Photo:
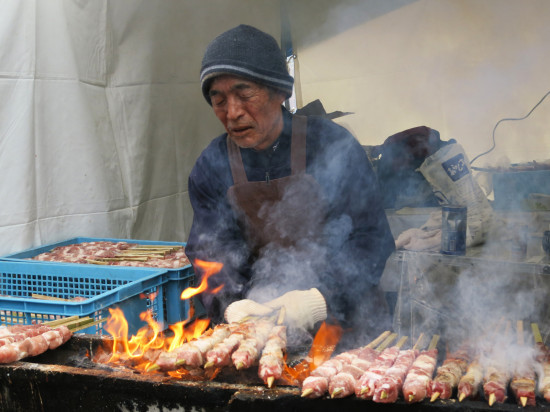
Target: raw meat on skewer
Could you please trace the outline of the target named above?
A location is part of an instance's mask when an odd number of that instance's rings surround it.
[[[254,322],[244,322],[246,323],[232,324],[230,325],[231,331],[230,335],[222,341],[215,344],[213,348],[206,353],[206,362],[204,366],[205,368],[226,366],[231,364],[231,355],[243,340],[253,335],[255,330]]]
[[[436,347],[439,339],[439,335],[434,335],[430,344],[427,350],[420,353],[413,363],[406,376],[402,391],[403,392],[404,400],[408,403],[420,402],[425,399],[428,393],[435,368],[437,360],[438,352]]]
[[[260,358],[258,375],[270,389],[271,388],[275,380],[281,377],[284,367],[284,352],[286,348],[286,326],[274,326],[271,331]]]
[[[546,401],[550,402],[550,351],[548,347],[544,344],[538,325],[533,322],[531,325],[537,349],[537,360],[539,363],[539,368],[540,374],[538,377],[538,389]]]
[[[469,362],[471,358],[468,348],[462,347],[455,352],[451,354],[446,358],[441,366],[436,370],[436,375],[432,381],[430,386],[431,402],[435,401],[437,398],[448,399],[452,396],[453,390],[457,387],[460,380],[466,371]]]
[[[507,387],[510,380],[510,375],[506,369],[506,366],[503,370],[502,365],[496,365],[494,364],[487,367],[487,369],[485,373],[483,387],[484,393],[489,405],[492,406],[495,402],[504,403],[507,398]]]
[[[400,349],[408,337],[404,337],[394,346],[383,350],[381,354],[377,357],[369,368],[365,372],[356,383],[355,392],[356,396],[361,399],[372,399],[374,395],[377,382],[383,377],[385,373],[393,364],[397,358],[400,352]]]
[[[196,368],[203,365],[206,353],[215,345],[230,335],[230,327],[226,324],[221,324],[205,333],[195,340],[190,341],[183,344],[172,351],[163,351],[158,357],[155,364],[148,368],[148,371],[158,369],[165,370],[174,370],[184,365],[191,368]]]
[[[17,361],[30,356],[36,356],[43,353],[49,349],[52,350],[67,342],[73,333],[64,325],[56,327],[52,327],[42,324],[34,324],[32,325],[26,325],[4,326],[0,327],[0,363],[9,363]]]
[[[524,407],[527,405],[534,406],[536,405],[535,393],[536,383],[536,377],[534,369],[535,359],[533,358],[525,359],[525,356],[517,360],[514,374],[510,383],[510,388],[518,404]],[[517,340],[519,347],[524,349],[521,353],[529,356],[529,353],[524,345],[523,330],[523,322],[518,320],[516,329],[517,335]]]
[[[354,394],[358,379],[359,379],[378,357],[383,350],[397,337],[397,334],[392,334],[381,344],[374,350],[368,347],[338,355],[337,358],[342,359],[343,363],[342,370],[334,376],[329,379],[329,385],[328,390],[330,394],[331,398],[343,398]]]
[[[273,327],[273,322],[266,320],[261,320],[256,323],[254,336],[249,337],[241,341],[237,349],[232,353],[231,358],[234,365],[237,370],[249,368],[259,359],[261,352],[266,342],[270,332]]]
[[[374,349],[377,345],[382,345],[385,339],[395,339],[395,335],[390,335],[390,331],[385,331],[377,338],[364,347],[345,352],[324,362],[311,373],[304,381],[302,385],[302,397],[313,398],[317,398],[322,396],[328,391],[329,385],[329,381],[339,375],[345,366],[355,367],[360,369],[361,374],[380,353]]]
[[[510,369],[507,356],[503,354],[496,347],[497,351],[493,352],[492,357],[489,361],[484,373],[483,386],[484,395],[488,402],[489,406],[492,406],[495,402],[500,403],[504,403],[507,398],[507,389],[511,378]],[[511,325],[508,321],[505,333],[505,339],[509,334]]]
[[[469,365],[466,372],[460,380],[458,386],[458,399],[460,403],[466,398],[473,398],[478,394],[479,388],[483,379],[483,369],[478,359],[474,359]]]
[[[417,347],[421,342],[423,338],[423,334],[421,334],[413,348],[408,350],[401,351],[393,365],[388,369],[383,377],[377,382],[373,399],[375,402],[382,403],[392,403],[396,401],[401,391],[404,380],[418,353]]]

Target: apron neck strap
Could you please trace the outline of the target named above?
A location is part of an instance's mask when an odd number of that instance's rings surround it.
[[[244,167],[240,150],[240,149],[227,135],[226,139],[228,152],[229,162],[234,182],[235,185],[247,183],[248,181]]]
[[[294,115],[292,121],[291,157],[291,174],[305,173],[306,168],[306,139],[307,121],[307,117],[298,115]]]

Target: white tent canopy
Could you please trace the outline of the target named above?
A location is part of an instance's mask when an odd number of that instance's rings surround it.
[[[550,88],[547,69],[550,64],[550,2],[542,0],[351,0],[337,2],[326,0],[276,1],[270,0],[3,0],[0,4],[0,158],[1,167],[0,255],[78,236],[186,241],[192,218],[187,192],[187,177],[197,156],[212,138],[224,131],[200,93],[198,75],[205,46],[218,34],[240,23],[251,24],[281,38],[281,13],[288,18],[297,60],[297,87],[298,107],[319,98],[328,112],[338,110],[356,113],[337,120],[349,128],[364,145],[380,144],[387,136],[411,127],[425,125],[439,130],[443,139],[456,138],[471,158],[491,147],[491,131],[499,118],[524,116]],[[497,148],[482,161],[495,163],[505,156],[511,161],[524,161],[549,157],[548,119],[550,114],[550,97],[526,121],[503,123],[497,130]]]

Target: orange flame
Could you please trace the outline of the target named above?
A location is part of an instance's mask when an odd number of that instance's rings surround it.
[[[161,351],[173,351],[183,344],[204,334],[210,324],[210,319],[198,319],[191,321],[195,317],[192,304],[187,319],[169,326],[172,333],[164,334],[162,325],[156,322],[151,311],[146,311],[140,314],[140,319],[148,325],[138,329],[135,335],[128,337],[129,327],[123,312],[120,308],[109,308],[110,315],[104,328],[113,338],[110,357],[107,361],[104,353],[96,359],[108,363],[125,363],[129,361],[131,366],[142,371],[153,371],[159,368],[150,368]],[[208,289],[208,278],[222,270],[223,264],[215,262],[208,262],[197,260],[195,265],[205,272],[201,283],[198,287],[185,289],[181,295],[181,299],[188,299],[202,292],[217,293],[223,288],[223,284],[213,289]],[[157,298],[158,292],[147,294],[141,293],[139,298],[153,300]],[[170,376],[179,377],[187,375],[187,371],[179,371],[172,372]]]
[[[294,367],[290,367],[285,364],[285,369],[283,373],[283,377],[290,385],[299,385],[314,370],[322,363],[330,358],[334,350],[342,335],[343,331],[339,325],[329,325],[323,322],[315,336],[311,348],[307,357]]]
[[[219,286],[213,290],[209,291],[208,288],[208,278],[220,272],[224,264],[217,262],[209,262],[196,259],[194,263],[196,267],[198,267],[204,271],[204,274],[201,283],[198,287],[191,287],[187,288],[183,291],[181,295],[181,299],[184,300],[188,299],[198,294],[206,291],[212,293],[217,293],[223,288],[223,284]]]

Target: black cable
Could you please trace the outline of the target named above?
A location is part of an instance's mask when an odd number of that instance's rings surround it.
[[[485,155],[489,153],[494,149],[496,145],[495,140],[495,131],[497,127],[501,122],[506,121],[516,121],[526,119],[544,100],[550,93],[550,91],[548,91],[528,113],[524,116],[520,118],[504,118],[498,121],[494,127],[492,134],[492,138],[493,144],[491,148],[485,152],[482,153],[476,156],[470,161],[470,165],[472,165],[474,161],[480,157]]]

